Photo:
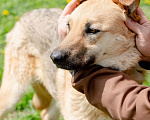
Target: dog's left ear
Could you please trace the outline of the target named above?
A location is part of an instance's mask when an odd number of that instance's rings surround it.
[[[88,1],[86,0],[77,0],[77,4],[79,5],[85,1]]]
[[[140,3],[140,0],[113,0],[113,2],[117,4],[122,8],[126,10],[128,16],[130,17],[135,21],[139,21],[140,19],[140,17],[137,13],[137,9]]]

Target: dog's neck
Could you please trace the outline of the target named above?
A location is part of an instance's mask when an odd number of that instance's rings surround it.
[[[136,65],[139,61],[141,59],[140,55],[141,56],[140,52],[134,47],[130,48],[130,49],[119,56],[115,57],[117,56],[111,58],[100,61],[98,64],[104,67],[109,67],[113,69],[116,69],[120,71],[124,71],[128,70],[133,67],[136,66]]]

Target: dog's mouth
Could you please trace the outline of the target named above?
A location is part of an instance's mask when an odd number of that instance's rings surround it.
[[[95,60],[95,57],[94,56],[86,57],[84,56],[86,55],[79,55],[77,54],[73,56],[69,55],[71,54],[67,52],[67,53],[63,51],[60,51],[54,50],[51,55],[52,56],[50,56],[52,60],[57,67],[62,69],[71,70],[76,70],[81,69],[90,65],[94,64]]]

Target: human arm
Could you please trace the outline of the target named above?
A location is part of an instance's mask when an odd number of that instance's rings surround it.
[[[108,114],[110,116],[114,119],[121,120],[130,120],[134,119],[137,120],[149,120],[150,118],[150,103],[149,99],[150,95],[149,94],[150,88],[146,86],[140,85],[127,75],[121,72],[112,70],[108,68],[102,68],[99,66],[94,65],[76,73],[74,77],[72,79],[72,86],[77,90],[82,93],[84,93],[89,103]]]
[[[112,70],[108,68],[102,68],[99,66],[90,66],[90,67],[76,73],[74,77],[72,79],[72,86],[77,90],[80,92],[84,93],[88,101],[94,106],[103,111],[113,118],[113,119],[122,120],[133,120],[131,119],[140,120],[149,120],[150,118],[150,88],[146,86],[142,85],[139,85],[134,79],[127,75],[121,72]],[[148,27],[150,24],[148,20],[139,7],[138,11],[141,17],[141,20],[137,23],[128,18],[126,22],[130,29],[136,33],[136,43],[137,47],[146,59],[146,60],[150,60],[149,58],[150,54],[150,36],[149,27]],[[146,62],[146,68],[149,63],[150,62]],[[139,63],[143,65],[143,63]],[[145,66],[145,61],[144,63]]]

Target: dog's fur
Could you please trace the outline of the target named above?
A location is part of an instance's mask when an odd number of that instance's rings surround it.
[[[39,110],[43,109],[41,116],[44,120],[49,119],[53,120],[57,120],[59,116],[59,111],[55,104],[54,98],[56,97],[55,80],[55,76],[56,68],[49,57],[53,49],[59,44],[57,32],[57,20],[63,10],[57,9],[40,9],[38,10],[34,10],[25,14],[16,24],[14,28],[7,34],[7,44],[5,50],[5,57],[4,70],[1,88],[0,93],[0,120],[15,106],[22,97],[25,92],[32,85],[35,91],[33,99],[33,104],[35,108]],[[52,102],[54,104],[51,104],[51,100]]]
[[[57,120],[59,116],[59,110],[57,105],[57,101],[61,112],[65,120],[95,120],[100,119],[105,120],[109,120],[110,118],[99,110],[89,104],[84,95],[73,89],[71,85],[71,75],[67,70],[57,69],[49,57],[51,53],[51,56],[58,67],[69,70],[80,69],[85,66],[92,64],[98,64],[104,67],[110,67],[124,72],[131,76],[139,82],[143,81],[143,75],[137,72],[136,67],[139,60],[141,60],[141,55],[135,46],[135,34],[130,31],[125,25],[124,22],[126,18],[125,8],[121,2],[116,0],[90,0],[86,1],[78,1],[83,3],[73,12],[69,21],[69,31],[67,36],[59,46],[59,42],[57,32],[57,20],[62,11],[59,9],[44,9],[34,10],[26,14],[17,22],[15,26],[7,36],[7,46],[6,46],[4,71],[0,93],[0,119],[2,119],[17,103],[31,84],[35,91],[33,102],[34,106],[37,110],[41,109],[42,110],[41,114],[42,120]],[[56,52],[65,54],[65,59],[63,59],[62,64],[54,59]],[[88,28],[100,30],[95,34],[91,34]],[[59,47],[52,53],[52,52],[57,46]]]

